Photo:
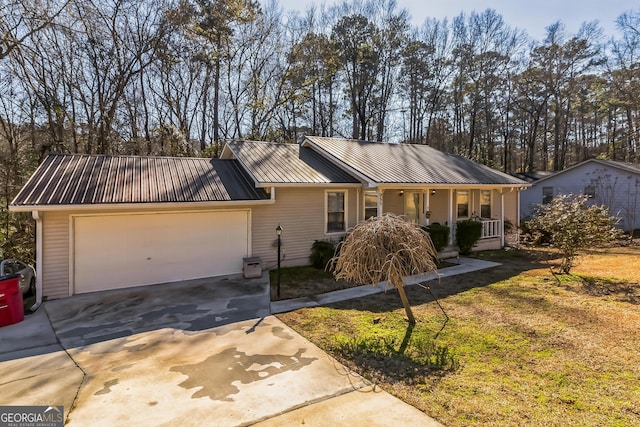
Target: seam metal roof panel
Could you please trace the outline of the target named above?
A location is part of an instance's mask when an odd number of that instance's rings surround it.
[[[243,141],[235,140],[227,143],[227,147],[231,150],[233,154],[257,181],[261,183],[278,184],[308,184],[357,183],[361,182],[314,151],[295,144],[276,143],[252,141]]]
[[[254,188],[251,180],[235,160],[214,160],[202,158],[155,157],[51,154],[47,156],[10,204],[14,206],[133,204],[172,202],[240,201],[263,200],[270,198],[264,190]]]
[[[461,156],[447,154],[426,145],[381,143],[347,139],[307,136],[307,140],[339,161],[345,163],[377,183],[451,184],[483,184],[518,185],[527,183],[516,178],[470,160]]]

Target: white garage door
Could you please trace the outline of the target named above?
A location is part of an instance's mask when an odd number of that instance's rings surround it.
[[[249,210],[216,211],[97,216],[73,216],[73,265],[74,293],[83,293],[111,289],[238,273],[242,271],[242,258],[249,254],[249,231],[250,215]]]

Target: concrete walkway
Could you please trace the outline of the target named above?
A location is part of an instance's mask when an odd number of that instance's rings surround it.
[[[314,307],[329,304],[340,301],[358,298],[383,292],[389,288],[388,282],[384,281],[374,285],[366,285],[334,291],[321,294],[309,297],[298,298],[271,302],[271,313],[274,314],[286,312],[308,307]],[[461,258],[453,260],[446,260],[456,262],[459,264],[454,266],[445,268],[434,272],[406,277],[403,282],[407,286],[434,280],[468,273],[498,266],[498,263],[471,258]]]

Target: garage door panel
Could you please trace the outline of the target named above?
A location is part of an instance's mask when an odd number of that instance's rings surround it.
[[[157,283],[237,273],[242,270],[242,258],[249,254],[249,238],[248,234],[249,210],[234,211],[98,216],[74,216],[74,281],[75,293],[79,293]]]

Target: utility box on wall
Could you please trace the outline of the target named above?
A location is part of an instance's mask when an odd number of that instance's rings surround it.
[[[261,277],[262,273],[261,265],[261,261],[260,257],[250,257],[246,258],[243,258],[243,274],[244,278],[257,278]]]

